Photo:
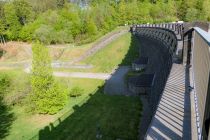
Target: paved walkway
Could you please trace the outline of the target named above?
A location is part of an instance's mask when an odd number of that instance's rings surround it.
[[[148,131],[146,138],[147,140],[154,139],[172,139],[176,140],[187,139],[185,140],[191,139],[191,111],[190,100],[190,96],[187,90],[186,91],[185,83],[189,79],[186,79],[185,70],[184,66],[179,64],[173,64],[170,74],[163,93],[156,112],[151,123],[151,125]]]
[[[111,76],[111,74],[103,73],[92,73],[76,72],[53,72],[53,75],[57,77],[68,77],[79,78],[83,78],[96,79],[100,79],[105,80],[110,78]]]
[[[128,66],[120,66],[114,73],[113,71],[111,78],[106,81],[104,89],[104,93],[112,95],[131,95],[131,94],[128,90],[127,86],[125,82],[125,74],[129,71],[130,67]]]

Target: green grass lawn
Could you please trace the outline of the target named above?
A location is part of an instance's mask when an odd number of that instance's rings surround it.
[[[97,133],[100,128],[100,132],[103,136],[103,139],[114,139],[118,138],[127,139],[137,139],[138,131],[138,127],[140,118],[141,106],[139,98],[134,97],[118,96],[111,96],[103,94],[100,87],[103,86],[104,80],[87,79],[65,78],[56,78],[57,81],[64,84],[68,88],[70,89],[76,86],[78,86],[83,89],[84,89],[84,93],[80,96],[75,98],[70,96],[68,102],[62,110],[55,115],[45,115],[31,114],[25,110],[27,105],[23,103],[19,103],[15,105],[11,105],[9,111],[7,112],[12,113],[6,117],[11,116],[8,124],[6,137],[3,139],[11,140],[15,139],[19,140],[38,139],[48,140],[55,139],[72,139],[76,140],[91,139],[89,140],[95,139]],[[28,86],[24,83],[27,83],[28,78],[23,78],[18,81],[16,78],[13,82],[19,83],[19,88],[10,89],[13,91],[12,95],[18,93],[19,89],[25,88]],[[6,73],[16,77],[24,77],[27,75],[19,70],[7,70]],[[0,71],[1,73],[5,73],[5,71]],[[50,131],[46,131],[50,127]]]
[[[74,140],[95,139],[97,132],[102,134],[104,140],[115,139],[119,138],[124,139],[137,139],[139,122],[140,118],[141,106],[139,98],[134,97],[116,96],[112,96],[104,95],[99,87],[104,84],[104,80],[67,78],[55,78],[58,82],[63,84],[69,91],[74,87],[79,87],[85,91],[80,97],[70,97],[65,107],[55,115],[44,115],[34,114],[27,112],[27,104],[23,98],[18,98],[18,102],[15,104],[12,103],[1,112],[0,113],[0,121],[2,120],[7,121],[6,117],[10,118],[6,128],[7,129],[6,133],[0,127],[0,134],[5,133],[4,139],[13,140],[13,139],[18,140],[39,139],[47,140],[56,139],[69,139]],[[133,60],[139,56],[139,41],[129,33],[127,33],[111,43],[106,47],[98,52],[94,55],[86,59],[83,63],[92,64],[95,68],[88,70],[80,70],[86,72],[110,72],[119,65],[130,65]],[[8,69],[1,69],[0,73],[6,73],[10,75],[11,79],[11,86],[4,97],[4,100],[9,103],[14,96],[16,101],[16,96],[21,96],[30,92],[30,86],[29,75],[25,73],[20,69],[16,69],[12,70]],[[5,107],[1,99],[0,101],[0,107]],[[78,69],[71,69],[67,71],[78,71]],[[2,115],[6,111],[8,112]]]
[[[131,39],[131,34],[129,33],[125,33],[127,34],[123,35],[111,43],[106,47],[84,61],[84,63],[91,64],[95,67],[91,70],[94,72],[110,72],[116,67],[120,64],[121,64],[123,59],[128,51],[130,45]]]
[[[18,104],[12,105],[7,105],[8,109],[6,113],[11,113],[13,118],[9,123],[8,121],[7,133],[5,139],[11,140],[15,139],[20,140],[25,139],[27,140],[35,135],[37,135],[40,129],[52,122],[56,121],[58,117],[59,118],[64,118],[74,112],[73,107],[76,105],[80,106],[88,100],[90,96],[89,95],[93,93],[97,90],[98,86],[100,86],[105,82],[101,80],[90,79],[86,79],[64,78],[56,78],[57,81],[63,84],[70,89],[76,86],[78,86],[83,89],[84,89],[84,93],[80,96],[76,98],[70,97],[65,107],[59,112],[55,115],[44,115],[32,114],[28,112],[27,111],[27,105],[24,101],[24,99],[19,101]],[[8,91],[5,96],[9,99],[15,95],[19,96],[18,95],[23,92],[27,92],[29,87],[29,79],[27,75],[20,70],[9,70],[5,71],[1,70],[0,73],[6,73],[10,75],[11,75],[12,79],[11,79],[13,87],[11,87]],[[5,129],[0,129],[0,134],[4,133]],[[4,117],[5,111],[3,115],[0,111],[0,117]],[[0,102],[2,108],[3,104],[3,102]],[[0,120],[5,120],[2,118],[0,118]],[[14,85],[17,84],[16,86]]]
[[[63,68],[55,69],[57,71],[65,71],[72,72],[76,71],[83,72],[103,72],[105,73],[110,72],[118,66],[121,65],[130,65],[132,61],[139,57],[139,48],[140,44],[138,39],[134,36],[131,35],[131,33],[126,33],[115,40],[108,45],[107,46],[88,58],[81,62],[81,64],[89,64],[93,65],[93,68],[89,69],[67,69]]]
[[[96,134],[101,134],[103,140],[115,140],[118,138],[125,140],[126,139],[133,140],[137,139],[138,134],[138,130],[141,108],[140,99],[135,97],[117,96],[111,96],[103,94],[98,91],[97,93],[91,96],[87,103],[86,103],[80,107],[76,105],[74,108],[75,112],[64,120],[61,120],[57,126],[51,125],[40,131],[39,136],[33,139],[46,140],[92,140],[96,139]]]

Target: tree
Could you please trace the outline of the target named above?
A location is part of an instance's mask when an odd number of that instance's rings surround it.
[[[178,15],[177,15],[179,19],[184,21],[185,19],[185,17],[187,13],[188,5],[186,1],[187,0],[182,0],[179,5]]]
[[[5,25],[3,19],[0,19],[0,36],[4,34],[5,30]]]
[[[203,5],[204,14],[206,21],[210,21],[210,1],[208,0],[204,0],[204,4],[203,2],[204,7]]]
[[[35,111],[39,113],[46,114],[54,114],[58,112],[59,110],[63,108],[66,103],[67,99],[67,94],[65,90],[63,90],[61,86],[56,83],[52,75],[51,60],[49,56],[49,52],[47,48],[40,43],[38,42],[32,46],[33,56],[32,69],[31,84],[32,90],[31,99],[30,97],[33,106],[32,106]]]
[[[90,19],[86,22],[85,26],[86,28],[86,33],[91,36],[93,36],[97,34],[97,27],[93,21],[94,20]]]
[[[24,25],[29,22],[32,21],[33,17],[33,13],[34,14],[32,10],[32,6],[30,6],[30,4],[25,0],[15,0],[13,3],[16,13],[17,17],[19,18],[19,22],[23,25]]]
[[[28,0],[30,4],[31,5],[32,5],[34,11],[38,14],[46,11],[52,9],[50,10],[55,10],[57,7],[57,1],[55,0]]]
[[[185,16],[186,21],[196,21],[197,20],[198,10],[194,8],[189,8],[187,11],[186,18]]]
[[[66,2],[66,0],[57,0],[57,8],[63,8]]]
[[[16,14],[15,8],[13,4],[14,3],[7,3],[6,5],[5,3],[4,10],[5,20],[6,24],[5,22],[7,29],[6,34],[9,39],[14,40],[18,39],[19,33],[19,32],[21,29],[21,25],[18,18]]]

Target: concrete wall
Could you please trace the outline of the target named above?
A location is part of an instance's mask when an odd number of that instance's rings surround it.
[[[206,134],[205,126],[206,120],[210,118],[210,95],[209,90],[210,80],[209,82],[210,72],[210,34],[204,31],[199,28],[195,28],[195,30],[193,33],[194,38],[192,48],[192,55],[191,59],[193,79],[193,85],[190,85],[193,87],[196,97],[196,108],[198,109],[198,113],[199,115],[197,117],[200,129],[201,129],[202,134],[200,134],[204,137],[207,137]]]
[[[172,64],[173,56],[174,56],[177,44],[177,39],[174,33],[168,30],[160,28],[138,28],[137,26],[135,34],[140,37],[139,38],[141,43],[141,46],[140,55],[144,57],[149,57],[149,62],[146,69],[145,73],[152,74],[150,73],[155,73],[155,78],[153,86],[150,93],[149,94],[149,101],[151,108],[152,112],[154,113],[156,109],[160,96],[162,93],[166,83]]]

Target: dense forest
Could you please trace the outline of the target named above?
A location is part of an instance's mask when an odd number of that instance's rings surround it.
[[[0,35],[8,40],[13,40],[28,41],[39,40],[45,44],[68,43],[85,43],[90,42],[120,25],[140,23],[148,23],[170,22],[179,20],[188,21],[210,21],[210,0],[91,0],[87,1],[81,0],[82,1],[52,0],[12,0],[8,1],[0,1]]]

